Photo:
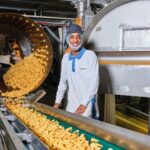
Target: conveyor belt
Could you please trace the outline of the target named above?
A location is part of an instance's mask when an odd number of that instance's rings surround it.
[[[99,144],[103,145],[102,150],[106,150],[110,149],[117,150],[122,150],[125,148],[121,148],[121,147],[106,141],[99,137],[95,136],[95,135],[80,129],[72,125],[70,125],[70,124],[60,120],[61,119],[58,119],[50,115],[40,112],[38,113],[42,113],[40,114],[44,115],[48,118],[47,119],[51,120],[55,120],[55,121],[59,122],[59,125],[64,127],[66,129],[71,127],[73,129],[69,132],[73,132],[72,133],[78,130],[79,131],[78,135],[81,136],[79,135],[84,134],[86,138],[87,142],[88,140],[90,144],[90,140],[93,138],[97,140]],[[16,120],[12,123],[14,127],[18,130],[16,131],[23,132],[27,129],[24,129],[24,127],[22,127],[22,125],[18,120],[18,119]],[[31,107],[29,107],[29,109],[34,109]],[[20,119],[22,119],[21,117]],[[40,130],[40,127],[39,128]],[[33,144],[33,141],[32,142]]]
[[[39,110],[44,113],[49,114],[58,119],[65,122],[74,127],[76,127],[80,129],[82,133],[82,131],[89,133],[98,137],[110,143],[112,143],[125,149],[139,150],[144,149],[144,150],[148,150],[150,149],[150,145],[149,140],[150,142],[150,137],[133,131],[122,128],[112,125],[108,124],[104,122],[98,121],[84,117],[81,117],[65,111],[58,109],[54,109],[46,105],[38,103],[34,102],[36,103],[33,103],[33,107]]]
[[[60,125],[61,125],[66,128],[71,127],[72,127],[72,132],[76,131],[74,130],[79,130],[79,134],[84,134],[87,140],[94,138],[98,140],[100,144],[104,145],[103,146],[102,150],[109,150],[107,149],[111,148],[114,150],[130,149],[133,150],[142,150],[140,149],[148,150],[150,149],[150,145],[148,141],[150,141],[150,137],[142,134],[118,127],[99,121],[98,121],[84,117],[81,117],[77,115],[61,110],[57,109],[54,109],[45,105],[35,102],[35,103],[27,105],[26,106],[41,112],[42,114],[46,115],[48,119],[53,119],[58,121]],[[28,127],[28,131],[30,131],[29,129]]]
[[[75,130],[79,130],[79,134],[84,134],[87,140],[90,141],[91,138],[94,138],[99,141],[97,142],[102,145],[103,145],[103,146],[102,150],[109,150],[107,149],[112,148],[114,150],[121,150],[125,149],[112,143],[108,142],[101,138],[96,136],[95,135],[85,131],[78,128],[63,121],[61,121],[61,120],[47,114],[43,114],[46,115],[48,119],[53,120],[54,120],[58,121],[60,125],[64,127],[66,130],[66,128],[70,128],[70,127],[72,128],[72,132],[77,131]]]

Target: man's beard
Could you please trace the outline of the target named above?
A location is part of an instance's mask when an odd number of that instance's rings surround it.
[[[75,51],[79,50],[82,44],[82,42],[77,46],[76,46],[72,44],[68,43],[71,50],[71,51]]]

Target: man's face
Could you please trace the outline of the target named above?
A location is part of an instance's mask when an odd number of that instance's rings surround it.
[[[69,37],[69,43],[74,46],[77,47],[79,44],[80,46],[81,41],[81,37],[79,33],[72,33]]]

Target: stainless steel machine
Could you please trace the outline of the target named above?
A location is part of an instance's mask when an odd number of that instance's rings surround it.
[[[100,92],[109,94],[118,95],[128,96],[145,97],[149,98],[150,96],[150,41],[150,13],[149,15],[150,1],[148,0],[115,0],[110,3],[105,7],[95,16],[86,29],[84,35],[84,43],[87,48],[95,51],[99,59],[100,67]],[[148,117],[148,131],[150,134],[150,115],[137,110],[131,107],[126,107],[129,109],[136,112]],[[111,105],[108,110],[112,109],[113,115],[114,116],[115,101],[111,102],[107,102]],[[150,113],[150,101],[149,104],[149,108],[148,113]],[[112,114],[108,115],[112,117]]]
[[[149,84],[150,80],[150,61],[149,63],[150,55],[150,16],[149,12],[150,2],[149,0],[117,0],[110,3],[99,12],[90,23],[85,32],[85,37],[84,42],[86,43],[86,47],[93,50],[97,53],[101,67],[101,76],[101,91],[105,93],[112,93],[116,95],[125,95],[145,97],[150,97],[150,88]]]

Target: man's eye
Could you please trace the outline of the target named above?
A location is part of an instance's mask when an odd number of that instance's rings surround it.
[[[71,39],[72,39],[75,37],[73,36],[68,37]]]
[[[76,39],[81,39],[81,38],[80,34],[79,36],[71,36],[68,38],[73,39],[75,38]]]

